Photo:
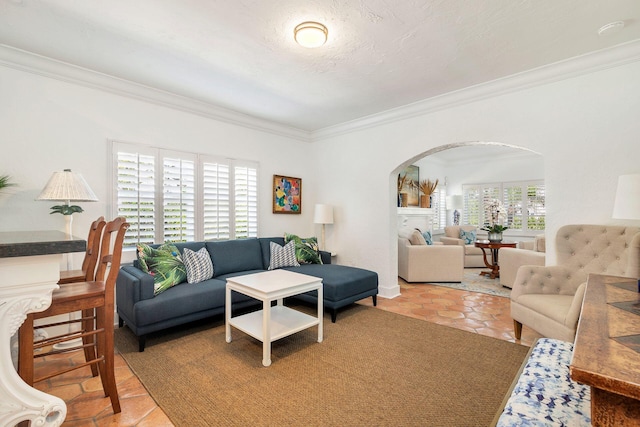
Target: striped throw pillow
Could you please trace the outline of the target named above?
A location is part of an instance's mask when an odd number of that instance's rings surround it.
[[[185,248],[182,255],[183,261],[186,268],[187,278],[187,282],[191,284],[198,283],[213,277],[214,271],[212,262],[209,254],[205,247],[196,252],[187,248]]]
[[[280,246],[280,245],[274,242],[270,242],[270,254],[271,252],[270,264],[267,270],[271,270],[284,267],[295,266],[300,266],[296,258],[295,241],[291,241],[284,246]]]

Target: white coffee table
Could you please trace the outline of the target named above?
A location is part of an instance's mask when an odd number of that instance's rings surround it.
[[[232,326],[263,342],[263,366],[271,366],[271,342],[311,327],[318,325],[318,343],[323,341],[323,294],[322,279],[315,277],[285,270],[270,271],[228,278],[226,285],[226,298],[225,315],[226,343],[232,342],[231,331]],[[311,316],[283,305],[283,298],[315,290],[318,290],[317,317]],[[231,317],[231,291],[235,291],[259,300],[263,302],[263,309],[236,317]],[[271,306],[273,300],[277,300],[277,305]]]

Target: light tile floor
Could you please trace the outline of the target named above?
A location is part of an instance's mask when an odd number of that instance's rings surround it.
[[[104,396],[99,378],[92,378],[88,367],[36,384],[38,389],[63,398],[68,406],[68,414],[63,426],[124,426],[161,427],[173,425],[149,395],[144,387],[128,367],[123,358],[117,354],[116,359],[116,375],[122,411],[120,414],[113,415],[109,399]],[[401,295],[393,299],[378,298],[377,308],[388,311],[512,342],[517,342],[513,334],[513,324],[510,314],[510,303],[508,298],[452,289],[428,284],[409,284],[399,279]],[[60,365],[82,363],[83,357],[81,352],[77,351],[66,355],[52,356],[37,362],[36,369],[46,371],[45,362]],[[540,335],[524,326],[520,344],[530,346]],[[372,306],[372,298],[366,298],[360,304]]]

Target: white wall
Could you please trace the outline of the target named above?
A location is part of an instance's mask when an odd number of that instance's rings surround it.
[[[315,189],[319,184],[315,172],[315,163],[308,159],[309,143],[233,125],[118,95],[0,66],[0,175],[8,174],[19,185],[0,195],[0,231],[57,229],[64,230],[64,219],[60,214],[49,215],[50,208],[57,202],[34,201],[53,172],[68,168],[81,173],[99,198],[97,203],[77,203],[85,209],[84,213],[74,215],[74,234],[85,237],[91,221],[100,215],[110,216],[110,204],[108,186],[108,169],[111,163],[108,154],[108,139],[148,144],[165,148],[260,161],[260,186],[259,231],[261,236],[281,236],[285,231],[307,236],[314,233],[313,212]],[[301,177],[303,181],[303,211],[301,215],[273,215],[271,203],[271,183],[273,174]]]
[[[83,174],[101,201],[82,204],[86,211],[75,219],[76,230],[86,230],[92,218],[109,212],[107,184],[107,139],[148,143],[165,147],[261,161],[260,235],[267,236],[290,231],[303,235],[320,233],[312,223],[312,206],[316,201],[335,205],[335,223],[327,227],[327,247],[338,253],[338,263],[371,269],[379,273],[381,297],[398,295],[395,200],[397,171],[439,146],[472,141],[496,141],[540,152],[544,159],[544,176],[547,192],[547,231],[552,237],[559,226],[570,223],[612,223],[611,211],[618,174],[639,173],[640,97],[640,63],[634,61],[625,65],[419,115],[332,137],[310,144],[230,124],[125,97],[0,66],[0,174],[10,174],[20,186],[0,198],[0,230],[63,229],[63,217],[48,214],[51,203],[33,201],[53,171],[70,168]],[[303,215],[271,215],[271,176],[275,173],[303,178]],[[556,256],[551,245],[549,258]]]
[[[639,172],[640,145],[638,141],[640,130],[640,63],[634,62],[613,68],[409,118],[325,139],[314,145],[315,155],[320,161],[324,185],[319,188],[319,196],[339,207],[331,237],[333,249],[338,250],[340,263],[374,269],[379,273],[381,296],[393,296],[399,292],[397,284],[397,240],[395,234],[395,181],[399,167],[420,157],[429,150],[443,145],[475,141],[495,141],[533,150],[543,155],[547,210],[547,234],[553,237],[560,226],[571,223],[614,223],[611,214],[617,177],[622,174]],[[551,244],[549,256],[552,262],[556,255]],[[616,221],[637,226],[639,221]]]

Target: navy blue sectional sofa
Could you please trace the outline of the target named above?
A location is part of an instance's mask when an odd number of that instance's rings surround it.
[[[139,339],[139,352],[144,350],[146,336],[150,333],[205,318],[222,314],[225,310],[225,296],[226,278],[241,275],[266,271],[270,263],[270,241],[284,246],[284,238],[252,238],[239,240],[179,243],[174,245],[182,252],[186,248],[197,251],[206,246],[214,266],[214,278],[195,284],[184,283],[174,286],[155,296],[153,277],[139,269],[136,262],[121,267],[116,284],[116,301],[120,327],[127,325]],[[283,268],[323,279],[324,308],[331,310],[332,323],[336,321],[337,310],[367,297],[372,297],[374,306],[377,302],[378,284],[377,273],[363,269],[332,264],[330,254],[326,252],[320,252],[324,264],[307,264],[296,267]],[[235,292],[231,295],[234,310],[247,308],[254,305],[260,305],[259,301]],[[294,297],[310,303],[317,303],[317,292],[314,291]]]

